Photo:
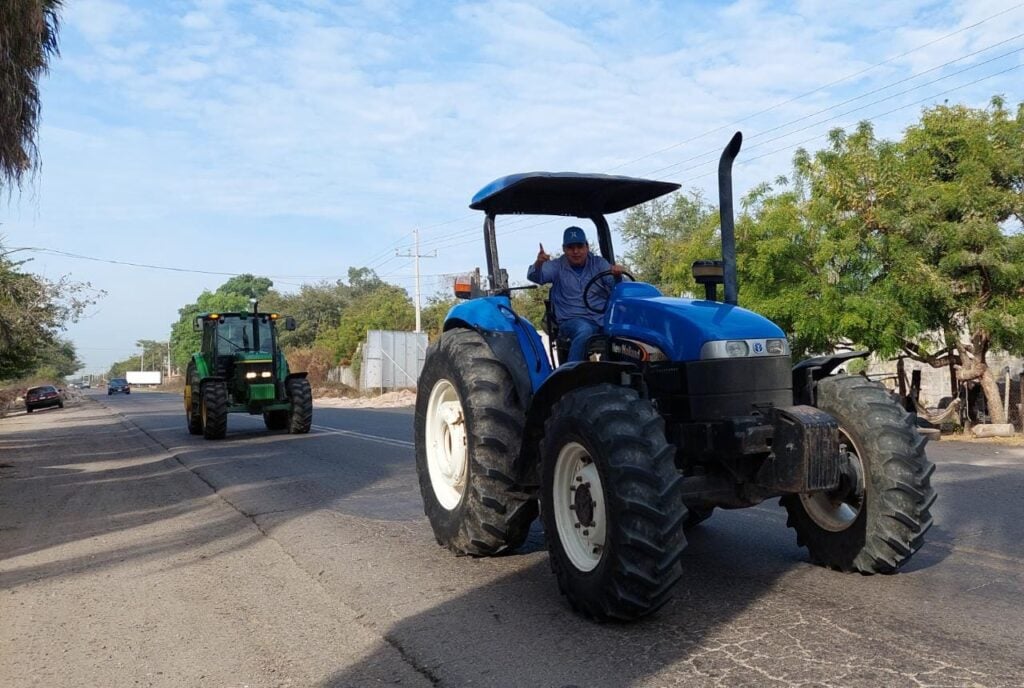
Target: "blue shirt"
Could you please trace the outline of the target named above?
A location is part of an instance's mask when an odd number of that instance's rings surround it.
[[[555,310],[556,318],[559,323],[572,318],[584,318],[602,325],[603,314],[594,313],[584,306],[583,289],[595,275],[611,269],[611,265],[601,256],[589,253],[586,261],[581,270],[573,269],[565,255],[542,264],[539,269],[532,263],[528,270],[526,279],[537,284],[552,284],[550,299]],[[588,296],[591,307],[603,309],[607,299],[607,291],[596,285],[590,289]],[[612,278],[608,277],[609,287],[612,283]]]

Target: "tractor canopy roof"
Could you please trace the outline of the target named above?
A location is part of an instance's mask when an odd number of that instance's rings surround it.
[[[680,185],[675,183],[612,175],[565,172],[531,172],[511,175],[497,179],[484,187],[473,197],[470,208],[485,211],[488,215],[513,214],[561,215],[587,218],[615,213],[648,201],[678,189]]]

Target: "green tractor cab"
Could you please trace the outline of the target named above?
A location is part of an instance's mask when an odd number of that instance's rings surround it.
[[[202,351],[193,354],[187,368],[184,402],[188,430],[191,434],[202,435],[208,439],[221,439],[226,435],[228,413],[262,414],[267,428],[271,430],[287,430],[291,433],[307,433],[311,427],[312,413],[312,394],[305,372],[290,373],[286,358],[277,343],[277,328],[282,319],[287,330],[295,330],[295,321],[289,317],[283,318],[275,313],[260,313],[254,300],[251,312],[219,313],[202,313],[195,318],[194,329],[202,332]]]

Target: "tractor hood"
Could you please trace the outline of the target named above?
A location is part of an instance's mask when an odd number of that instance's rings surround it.
[[[623,283],[616,286],[605,320],[605,330],[609,335],[632,338],[656,346],[673,361],[700,360],[702,346],[708,341],[785,338],[783,331],[776,325],[762,316],[737,306],[711,301],[664,297],[652,286],[639,283]]]

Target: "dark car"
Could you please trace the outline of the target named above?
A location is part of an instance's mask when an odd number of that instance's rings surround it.
[[[59,390],[52,386],[41,386],[28,389],[25,395],[25,402],[26,410],[29,414],[38,409],[54,406],[61,408],[64,406],[63,399]]]
[[[121,393],[130,394],[131,391],[130,386],[127,380],[122,378],[118,378],[116,379],[112,379],[108,382],[107,389],[108,395],[111,395],[115,393]]]

